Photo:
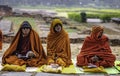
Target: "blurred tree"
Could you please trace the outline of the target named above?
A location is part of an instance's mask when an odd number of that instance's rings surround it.
[[[80,13],[81,17],[81,22],[86,22],[86,13],[84,12],[82,12]]]

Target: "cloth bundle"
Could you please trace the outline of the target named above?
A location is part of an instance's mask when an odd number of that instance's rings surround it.
[[[7,64],[3,66],[2,71],[11,71],[20,72],[24,72],[26,69],[26,65],[21,66],[17,65],[13,65]]]
[[[103,66],[91,68],[87,66],[83,66],[83,70],[84,72],[88,72],[99,73],[106,73],[106,72]]]
[[[61,73],[62,71],[62,67],[57,65],[58,64],[53,64],[49,65],[43,65],[41,71],[45,72],[54,73]]]

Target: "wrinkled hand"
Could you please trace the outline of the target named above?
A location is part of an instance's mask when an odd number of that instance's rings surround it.
[[[64,66],[65,68],[66,64],[61,58],[58,58],[56,61],[56,63],[60,65],[60,66]]]
[[[31,51],[29,51],[26,55],[26,57],[31,58],[35,57],[34,53]]]
[[[90,59],[94,62],[98,62],[99,61],[99,57],[95,55],[96,56],[94,56]]]

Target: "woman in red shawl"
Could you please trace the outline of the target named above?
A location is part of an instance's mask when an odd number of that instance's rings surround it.
[[[11,44],[9,48],[7,49],[2,58],[2,62],[3,64],[7,64],[22,65],[26,65],[31,67],[34,66],[40,66],[46,63],[46,56],[43,48],[41,43],[39,35],[34,31],[28,21],[24,21],[21,25],[19,30],[18,31]]]
[[[47,38],[47,52],[48,64],[54,64],[54,63],[59,65],[62,66],[70,66],[68,65],[72,64],[71,57],[71,51],[69,38],[67,32],[65,32],[65,30],[63,28],[62,23],[60,19],[54,19],[51,24],[50,31]]]
[[[115,62],[116,57],[113,55],[108,42],[109,42],[108,37],[107,38],[104,34],[103,36],[103,27],[99,26],[93,26],[92,29],[91,35],[86,37],[84,41],[83,45],[81,49],[81,52],[78,54],[77,59],[77,66],[87,66],[92,64],[93,65],[107,67],[112,67],[114,64],[114,60]]]

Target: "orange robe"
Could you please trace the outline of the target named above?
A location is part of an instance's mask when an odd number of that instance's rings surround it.
[[[18,43],[19,45],[20,32],[21,34],[20,28],[18,32],[19,33],[17,33],[12,42],[9,48],[7,49],[2,58],[2,63],[5,64],[11,64],[22,65],[26,64],[28,66],[32,66],[30,67],[35,66],[39,66],[45,64],[46,64],[46,56],[43,48],[41,43],[39,35],[32,29],[31,28],[30,35],[30,41],[31,49],[33,52],[35,56],[35,58],[29,59],[25,61],[26,60],[20,59],[15,55],[12,54],[16,51],[17,47]]]
[[[2,37],[3,39],[2,35],[2,31],[0,29],[0,50],[2,50]]]
[[[111,67],[114,65],[114,60],[115,62],[116,57],[113,55],[108,42],[109,42],[107,37],[105,35],[101,35],[103,36],[99,39],[93,37],[95,37],[94,33],[92,34],[91,35],[91,36],[86,37],[86,39],[84,41],[83,45],[81,49],[81,51],[77,56],[77,65],[80,66],[86,66],[90,63],[94,64],[98,66]],[[95,56],[96,55],[101,58],[100,59],[99,61],[94,63],[93,61],[92,63],[91,57]]]
[[[59,19],[55,19],[52,23],[50,29],[50,33],[48,34],[47,41],[47,51],[48,65],[50,60],[56,63],[58,62],[58,64],[62,66],[62,64],[65,64],[63,66],[70,66],[68,65],[72,64],[71,57],[71,52],[70,43],[68,35],[64,30],[62,27],[62,29],[59,33],[55,33],[53,29],[55,25],[59,23],[60,24],[62,25],[62,23]],[[60,60],[60,64],[59,62]],[[62,61],[63,63],[61,63]]]

